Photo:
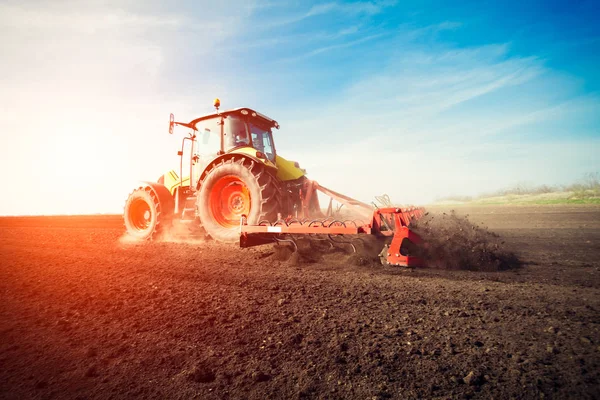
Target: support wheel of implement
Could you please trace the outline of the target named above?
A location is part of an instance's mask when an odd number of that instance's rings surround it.
[[[241,215],[247,215],[248,224],[257,224],[262,220],[276,221],[281,205],[281,200],[278,180],[264,165],[246,158],[239,157],[221,161],[215,164],[206,175],[201,184],[197,205],[201,223],[207,234],[217,241],[230,243],[239,241]]]
[[[160,203],[158,198],[150,187],[139,187],[130,194],[126,202],[124,212],[124,218],[125,226],[129,235],[137,239],[147,240],[151,239],[161,233],[165,225]]]

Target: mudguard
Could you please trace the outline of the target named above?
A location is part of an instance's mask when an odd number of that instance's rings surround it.
[[[232,158],[245,158],[249,159],[258,164],[263,164],[268,168],[272,169],[275,175],[277,168],[274,164],[267,160],[260,159],[246,152],[230,152],[217,157],[209,163],[201,173],[200,178],[197,183],[197,188],[199,189],[201,183],[204,179],[207,174],[212,168],[212,166],[219,163],[223,160],[228,160]]]
[[[152,189],[152,190],[159,200],[159,203],[161,207],[161,212],[166,215],[170,215],[174,213],[175,205],[174,197],[167,188],[167,187],[159,183],[154,182],[140,181],[138,187],[148,187]]]

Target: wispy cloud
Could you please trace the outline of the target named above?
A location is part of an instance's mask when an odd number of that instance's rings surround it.
[[[106,10],[101,13],[93,9],[88,11],[66,7],[62,8],[47,8],[27,7],[4,4],[0,4],[0,27],[5,29],[28,30],[34,29],[39,30],[51,30],[54,34],[58,31],[65,31],[85,33],[92,33],[100,31],[109,31],[115,29],[129,28],[136,29],[153,29],[169,27],[181,27],[185,22],[185,17],[173,15],[147,15],[127,12],[121,9],[113,10]]]
[[[304,16],[308,17],[325,14],[335,12],[339,12],[351,15],[374,15],[380,13],[383,7],[379,4],[372,2],[364,2],[342,3],[333,2],[331,3],[320,4],[312,7]]]
[[[415,27],[411,24],[407,24],[401,27],[401,31],[403,31],[404,37],[408,40],[413,40],[421,38],[425,36],[435,36],[445,31],[450,31],[458,29],[464,25],[460,22],[452,21],[445,21],[440,23],[428,25],[423,27]]]
[[[457,51],[426,52],[422,50],[404,52],[401,60],[395,60],[372,75],[364,77],[346,88],[337,101],[324,114],[342,115],[352,110],[353,118],[326,124],[335,132],[342,132],[351,127],[372,126],[372,119],[380,121],[391,120],[401,121],[403,129],[417,129],[436,115],[481,96],[526,83],[543,73],[543,64],[534,58],[518,58],[504,59],[500,58],[496,48],[474,48]],[[392,128],[383,128],[378,131],[383,133],[391,129],[397,129],[397,124]],[[420,133],[421,137],[431,135],[425,131]],[[361,116],[365,116],[365,121],[361,121]]]
[[[304,59],[310,58],[321,54],[339,49],[344,49],[359,45],[382,37],[388,34],[385,33],[379,33],[381,34],[376,34],[349,41],[345,41],[340,43],[328,45],[316,48],[309,51],[305,53],[295,56],[283,59],[278,60],[279,63],[286,63],[295,62]]]
[[[222,50],[229,51],[238,51],[246,49],[254,49],[273,47],[288,45],[292,45],[306,47],[322,44],[324,42],[333,42],[338,40],[360,35],[363,33],[360,25],[354,25],[339,30],[327,31],[315,31],[307,33],[288,35],[262,36],[243,41],[235,37],[232,43],[221,47]]]
[[[365,16],[372,16],[381,13],[384,8],[394,4],[389,2],[353,2],[349,3],[337,2],[329,2],[331,3],[318,4],[313,6],[306,11],[297,13],[296,15],[289,16],[272,21],[264,26],[268,28],[278,28],[287,25],[294,24],[315,17],[331,14],[339,14],[352,17]]]

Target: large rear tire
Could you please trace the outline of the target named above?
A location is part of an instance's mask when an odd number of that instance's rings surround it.
[[[262,164],[246,158],[240,157],[222,161],[213,165],[202,182],[197,202],[197,207],[201,223],[207,234],[214,239],[221,242],[232,243],[239,241],[240,233],[240,220],[242,215],[246,215],[249,224],[257,224],[262,220],[275,221],[277,217],[277,213],[281,211],[281,197],[278,179]]]
[[[156,237],[163,232],[166,224],[164,220],[164,214],[158,197],[150,187],[139,187],[130,194],[126,202],[124,210],[124,221],[127,232],[131,237],[142,240],[149,240]]]

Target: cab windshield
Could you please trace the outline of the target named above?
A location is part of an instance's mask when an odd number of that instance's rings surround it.
[[[271,130],[266,124],[256,123],[258,121],[249,121],[249,118],[241,118],[235,115],[231,115],[225,119],[224,138],[224,149],[227,151],[240,147],[250,146],[263,153],[270,161],[275,162],[275,149],[273,143]]]
[[[252,144],[255,149],[265,154],[270,161],[275,162],[275,150],[273,146],[271,130],[262,128],[252,123],[248,123],[248,127],[251,135]]]

